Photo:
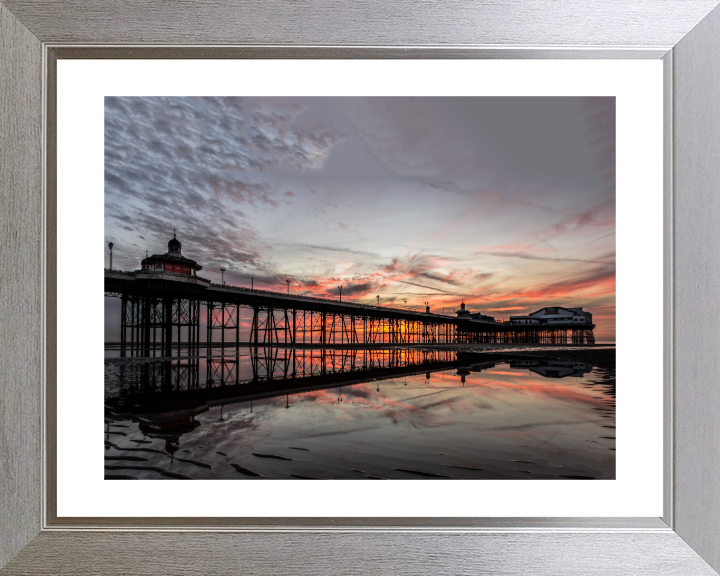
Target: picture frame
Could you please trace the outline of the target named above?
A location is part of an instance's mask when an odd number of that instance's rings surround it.
[[[6,0],[0,3],[0,119],[2,212],[0,238],[3,285],[0,300],[5,317],[0,332],[2,366],[0,454],[5,484],[0,500],[0,548],[1,574],[186,573],[408,573],[712,575],[720,571],[718,479],[720,463],[714,439],[720,435],[720,390],[713,387],[719,343],[713,332],[720,271],[713,258],[720,232],[713,222],[720,168],[715,159],[720,145],[720,104],[715,96],[720,88],[720,11],[717,0],[620,1],[609,3],[504,0],[423,5],[404,0],[391,5],[318,2],[309,6],[236,0],[179,6],[161,2],[58,1]],[[55,217],[54,76],[58,58],[644,58],[663,59],[665,70],[665,306],[665,512],[661,518],[458,518],[69,519],[56,517],[54,494],[54,363],[56,294],[54,260]]]

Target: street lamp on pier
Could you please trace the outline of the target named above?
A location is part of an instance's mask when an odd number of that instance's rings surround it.
[[[110,242],[108,246],[109,246],[110,254],[110,269],[112,272],[112,254],[113,246],[114,246],[113,242]]]
[[[291,280],[287,279],[286,281],[287,285],[287,292],[289,296],[289,288]]]
[[[224,287],[225,284],[224,279],[224,273],[226,270],[226,268],[220,268],[221,274],[222,275],[221,278],[222,278],[221,283]]]
[[[338,286],[339,291],[340,295],[340,303],[342,300],[342,290],[343,286]]]

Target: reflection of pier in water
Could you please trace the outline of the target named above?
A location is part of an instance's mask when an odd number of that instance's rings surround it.
[[[251,350],[250,356],[241,354],[219,357],[187,357],[175,360],[123,362],[120,366],[121,393],[106,399],[106,404],[113,409],[141,413],[169,411],[203,405],[207,407],[299,393],[415,374],[451,369],[457,366],[455,351],[442,350],[348,350],[261,348]]]
[[[244,354],[219,357],[189,357],[171,360],[131,359],[118,358],[120,392],[105,399],[107,420],[128,419],[139,422],[140,429],[146,436],[166,439],[166,451],[173,453],[179,445],[180,436],[197,428],[201,424],[194,418],[214,407],[249,402],[251,411],[253,400],[285,397],[285,408],[290,407],[290,396],[376,381],[379,389],[380,381],[425,373],[428,380],[431,373],[453,370],[463,386],[467,375],[494,368],[498,363],[508,363],[511,368],[528,370],[550,378],[581,376],[593,369],[590,365],[546,358],[494,356],[486,359],[480,354],[441,350],[394,349],[376,350],[351,350],[260,348],[243,349]]]
[[[251,350],[250,356],[244,355],[200,358],[190,357],[174,360],[150,361],[136,360],[128,362],[121,359],[120,372],[121,392],[105,399],[106,415],[110,420],[123,419],[139,420],[143,435],[166,438],[166,451],[173,453],[177,448],[180,436],[200,425],[194,418],[214,407],[249,402],[252,410],[252,401],[285,396],[288,403],[291,395],[376,381],[401,377],[447,370],[457,366],[455,351],[387,350],[306,350],[266,348]],[[242,377],[246,371],[252,372],[248,377]]]
[[[560,360],[528,358],[529,359],[515,359],[510,362],[510,368],[517,368],[528,369],[546,378],[562,378],[570,376],[582,377],[588,372],[592,370],[592,367],[584,363]]]
[[[154,414],[175,412],[179,410],[198,409],[202,412],[213,406],[245,402],[257,399],[300,394],[311,391],[413,375],[424,372],[429,373],[455,369],[463,384],[467,375],[495,367],[498,362],[508,362],[511,368],[526,369],[548,378],[563,378],[569,376],[583,376],[593,368],[589,364],[543,358],[523,357],[477,359],[482,355],[444,350],[391,349],[379,350],[331,350],[327,349],[251,348],[250,353],[216,357],[188,357],[170,360],[119,360],[120,392],[106,399],[106,406],[115,413]]]

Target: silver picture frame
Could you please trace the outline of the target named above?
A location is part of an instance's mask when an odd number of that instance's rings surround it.
[[[193,3],[152,0],[0,0],[0,308],[0,474],[0,574],[290,574],[412,574],[593,575],[716,575],[720,569],[720,452],[720,387],[714,383],[718,375],[720,267],[716,255],[720,231],[715,219],[720,203],[720,0],[617,0],[601,3],[590,0],[458,0],[447,2],[319,0],[307,3],[272,0],[221,0]],[[60,58],[629,58],[662,59],[665,73],[665,203],[664,222],[665,308],[665,497],[662,518],[151,518],[59,518],[55,511],[55,213],[55,65]]]

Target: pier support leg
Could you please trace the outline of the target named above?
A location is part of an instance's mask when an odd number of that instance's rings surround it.
[[[163,300],[163,325],[164,343],[163,341],[164,349],[163,355],[166,357],[172,357],[172,327],[173,301],[173,297],[165,297]]]

